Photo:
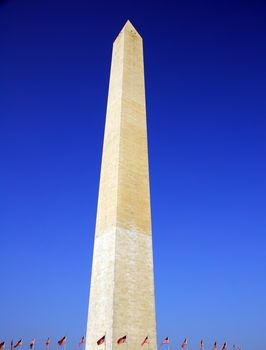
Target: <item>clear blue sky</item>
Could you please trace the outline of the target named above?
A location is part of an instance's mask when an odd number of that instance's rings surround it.
[[[57,350],[56,340],[67,332],[70,350],[77,350],[77,342],[85,332],[99,178],[112,43],[127,19],[131,20],[144,39],[146,85],[155,270],[158,340],[169,335],[173,350],[179,349],[184,336],[189,338],[190,350],[198,350],[200,337],[204,338],[208,350],[216,339],[220,345],[226,339],[231,347],[234,343],[242,345],[244,350],[266,350],[266,242],[265,119],[266,67],[265,23],[266,1],[203,0],[161,1],[133,1],[5,0],[0,4],[0,165],[0,214],[0,279],[0,341],[25,337],[25,350],[31,337],[36,337],[36,350],[43,350],[46,337],[51,336],[51,350]]]

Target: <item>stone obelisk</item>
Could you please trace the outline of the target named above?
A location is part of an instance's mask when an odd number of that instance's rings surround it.
[[[129,20],[125,25],[113,44],[112,60],[101,170],[94,248],[86,341],[86,350],[119,350],[132,350],[143,349],[156,350],[156,332],[152,241],[147,140],[145,97],[143,55],[142,39]],[[117,339],[126,335],[127,343],[117,345]],[[96,341],[105,335],[105,343],[98,346]],[[150,344],[140,345],[147,335]]]

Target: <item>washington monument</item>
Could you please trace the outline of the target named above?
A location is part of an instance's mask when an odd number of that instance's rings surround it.
[[[147,140],[144,73],[142,38],[128,20],[122,30],[114,42],[113,47],[103,150],[94,245],[86,342],[86,350],[110,350],[114,349],[125,350],[132,350],[143,349],[156,350],[156,332],[152,241]],[[97,345],[97,341],[102,338],[101,345]],[[123,338],[120,344],[116,343],[119,338]],[[146,339],[143,346],[140,345]]]

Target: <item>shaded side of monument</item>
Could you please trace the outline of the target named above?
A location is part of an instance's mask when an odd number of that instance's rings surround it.
[[[143,54],[142,39],[130,22],[128,21],[114,42],[113,48],[104,140],[95,235],[86,342],[86,350],[105,349],[122,349],[134,350],[142,348],[141,343],[148,335],[149,342],[148,346],[150,350],[156,350],[156,330],[152,241],[147,138],[145,96]],[[122,345],[117,344],[117,339],[126,335],[127,343]],[[97,341],[105,335],[105,342],[97,347]]]

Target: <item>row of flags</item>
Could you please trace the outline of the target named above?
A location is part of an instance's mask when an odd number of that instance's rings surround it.
[[[16,349],[17,348],[21,348],[23,344],[23,339],[18,340],[13,346],[13,339],[11,342],[10,350]],[[123,344],[127,342],[127,334],[122,337],[117,339],[117,344]],[[57,341],[58,345],[61,346],[65,345],[67,341],[67,337],[65,336]],[[104,335],[96,342],[98,346],[104,344],[106,340],[106,335]],[[142,342],[141,341],[140,345],[143,346],[150,343],[149,336],[146,336]],[[182,343],[181,348],[183,350],[186,348],[188,350],[188,341],[186,337]],[[167,344],[170,345],[170,341],[169,337],[165,337],[167,338],[164,338],[160,345],[162,346]],[[29,345],[30,349],[33,350],[34,348],[35,343],[35,339],[32,339]],[[46,343],[45,341],[46,350],[49,350],[50,342],[50,338],[47,338]],[[78,344],[80,346],[84,344],[85,344],[85,336],[83,336],[80,340]],[[201,339],[200,344],[200,350],[204,350],[204,343],[203,339]],[[218,350],[218,346],[216,340],[213,345],[212,350]],[[227,350],[227,342],[225,342],[220,349],[221,350]],[[4,350],[5,348],[5,342],[1,342],[0,345],[0,350]],[[233,345],[233,350],[241,350],[239,346]]]
[[[126,335],[122,337],[117,339],[116,343],[119,344],[117,345],[123,344],[127,342],[127,335]],[[96,342],[98,346],[104,343],[105,343],[106,337],[105,335],[102,337]],[[144,340],[141,342],[141,346],[145,345],[143,344],[147,344],[149,343],[149,339],[147,335]]]
[[[17,348],[21,348],[23,344],[23,340],[22,338],[19,340],[14,344],[12,339],[10,346],[10,350],[16,349]],[[67,338],[65,335],[64,337],[58,340],[58,342],[57,342],[59,346],[66,344]],[[31,350],[35,349],[34,348],[35,343],[35,339],[32,339],[30,342],[29,346]],[[50,338],[48,337],[45,343],[46,349],[47,350],[49,350],[50,342]],[[0,345],[0,350],[4,350],[5,348],[5,342],[1,342]],[[80,345],[85,344],[85,337],[83,336],[80,341],[79,344]]]
[[[182,349],[188,348],[188,341],[186,337],[182,343],[181,348]],[[170,343],[169,337],[167,337],[161,342],[161,346],[167,344],[169,345]],[[227,342],[224,342],[220,350],[227,350]],[[201,339],[200,344],[200,350],[203,350],[204,348],[204,343],[203,339]],[[213,345],[212,350],[217,350],[218,348],[217,342],[215,341]],[[242,350],[238,347],[236,348],[234,344],[233,349],[234,350]]]
[[[125,335],[117,340],[117,344],[121,344],[126,343],[127,339],[127,335]],[[183,349],[187,348],[188,349],[188,341],[186,337],[182,343],[181,348],[182,349]],[[165,337],[161,343],[161,346],[166,344],[170,345],[170,341],[169,337]],[[142,347],[144,344],[148,344],[150,343],[149,338],[147,335],[145,338],[140,344]],[[98,346],[104,343],[105,341],[105,334],[104,336],[100,338],[97,342],[97,344]],[[220,350],[227,350],[227,342],[224,342]],[[204,343],[203,339],[201,339],[200,344],[200,350],[204,350]],[[217,342],[215,341],[213,346],[212,349],[213,350],[217,350],[218,348]],[[237,348],[234,344],[233,349],[234,350],[241,350],[238,346]]]

